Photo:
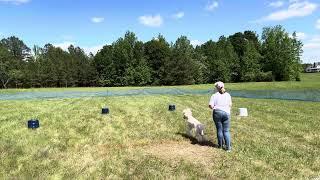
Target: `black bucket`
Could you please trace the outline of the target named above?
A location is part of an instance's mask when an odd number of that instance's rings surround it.
[[[102,114],[109,114],[109,108],[107,107],[103,108],[102,109]]]
[[[28,121],[28,128],[33,129],[39,128],[40,124],[39,125],[39,121],[40,120],[32,119]]]
[[[176,108],[175,105],[169,105],[169,111],[175,111]]]

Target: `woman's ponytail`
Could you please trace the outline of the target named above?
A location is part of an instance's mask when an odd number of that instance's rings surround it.
[[[220,81],[219,81],[214,84],[214,85],[220,94],[224,94],[226,91],[224,87],[224,83]]]
[[[221,88],[220,90],[219,88],[219,93],[222,94],[224,94],[226,92],[225,88]]]

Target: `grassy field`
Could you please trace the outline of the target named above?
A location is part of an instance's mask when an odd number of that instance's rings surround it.
[[[195,95],[173,96],[160,95],[156,96],[142,96],[66,99],[0,101],[0,179],[85,179],[89,178],[100,179],[216,179],[224,178],[235,179],[308,179],[320,178],[320,119],[319,115],[320,103],[312,102],[233,98],[232,121],[231,133],[233,142],[233,150],[230,154],[214,147],[216,140],[215,130],[207,104],[210,95]],[[187,107],[192,107],[195,117],[206,125],[205,133],[210,142],[205,146],[199,145],[192,139],[184,136],[185,126],[181,111]],[[26,121],[31,118],[38,118],[40,122],[40,128],[36,130],[27,130]],[[320,75],[312,74],[305,78],[298,87],[320,80]],[[247,107],[249,111],[249,117],[240,119],[236,115],[238,107]],[[101,108],[106,105],[110,108],[110,114],[105,116],[100,114]],[[295,82],[277,82],[274,86],[290,88],[290,84]],[[266,87],[263,83],[249,83],[251,88]],[[174,113],[167,110],[170,103],[176,104],[177,109]],[[226,87],[242,89],[244,84],[228,84]],[[211,87],[208,85],[200,86],[187,86],[184,88],[196,88]],[[40,91],[54,91],[57,89],[41,89]]]

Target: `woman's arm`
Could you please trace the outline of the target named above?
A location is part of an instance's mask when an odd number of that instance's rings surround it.
[[[209,102],[209,107],[210,109],[214,109],[214,95],[212,95]]]

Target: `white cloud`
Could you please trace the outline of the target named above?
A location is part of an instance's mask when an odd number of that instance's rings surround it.
[[[283,6],[284,4],[284,2],[282,1],[273,1],[275,2],[270,2],[269,5],[271,7],[278,8]]]
[[[11,3],[16,5],[25,4],[23,3],[27,3],[31,0],[0,0],[0,2]]]
[[[320,20],[319,18],[316,22],[316,28],[319,29],[320,29]]]
[[[320,49],[320,35],[313,35],[315,36],[311,36],[313,37],[311,38],[304,44],[303,48],[306,49],[312,49],[319,48],[319,51]],[[320,51],[319,52],[319,57],[320,55]]]
[[[159,15],[151,16],[140,16],[139,18],[139,22],[144,25],[146,26],[153,27],[159,27],[163,24],[163,20],[161,16],[158,14]]]
[[[199,46],[203,44],[201,41],[197,40],[191,40],[190,42],[192,46],[197,47],[195,46]]]
[[[216,1],[214,0],[210,2],[209,1],[206,7],[204,8],[208,11],[212,11],[219,6],[219,3]]]
[[[293,3],[301,1],[302,0],[289,0],[289,3]]]
[[[93,23],[100,23],[104,21],[104,17],[92,17],[91,20]]]
[[[302,32],[297,32],[296,34],[297,38],[303,40],[307,38],[307,34]]]
[[[173,18],[178,19],[179,19],[183,18],[185,14],[183,13],[185,12],[179,12],[175,14],[174,13]]]
[[[306,39],[308,37],[307,34],[306,34],[302,32],[298,32],[296,33],[297,39],[302,40]]]
[[[300,1],[294,0],[296,1],[292,1],[287,9],[280,10],[272,13],[265,17],[261,18],[261,19],[256,21],[256,22],[269,21],[279,21],[284,20],[295,17],[302,17],[310,15],[317,9],[317,4],[309,2],[310,1]]]
[[[67,50],[70,45],[75,45],[75,43],[73,42],[69,42],[68,41],[64,42],[55,44],[53,44],[53,46],[58,47],[59,47],[64,50]]]
[[[83,48],[84,52],[88,55],[91,53],[94,55],[100,50],[102,49],[104,45],[97,45],[99,46],[87,47]]]
[[[303,52],[304,50],[302,57],[303,62],[308,63],[312,63],[316,61],[318,62],[320,59],[320,34],[315,35],[311,36],[311,38],[306,42],[305,43],[303,47]]]
[[[53,44],[53,46],[58,47],[59,47],[64,50],[67,51],[70,45],[77,46],[78,46],[83,49],[83,50],[88,56],[91,53],[95,55],[98,51],[102,49],[104,45],[100,45],[89,47],[82,47],[78,45],[74,42],[71,42],[67,41],[65,42]]]
[[[320,42],[309,42],[305,44],[304,44],[303,48],[304,46],[304,49],[318,49],[319,48],[320,50]],[[320,54],[319,55],[320,57]]]
[[[320,35],[315,35],[311,38],[310,42],[319,42],[320,44]]]
[[[320,59],[320,42],[310,42],[306,43],[303,47],[303,51],[304,51],[302,55],[302,58],[300,58],[304,61],[302,62],[309,63],[318,62]]]

